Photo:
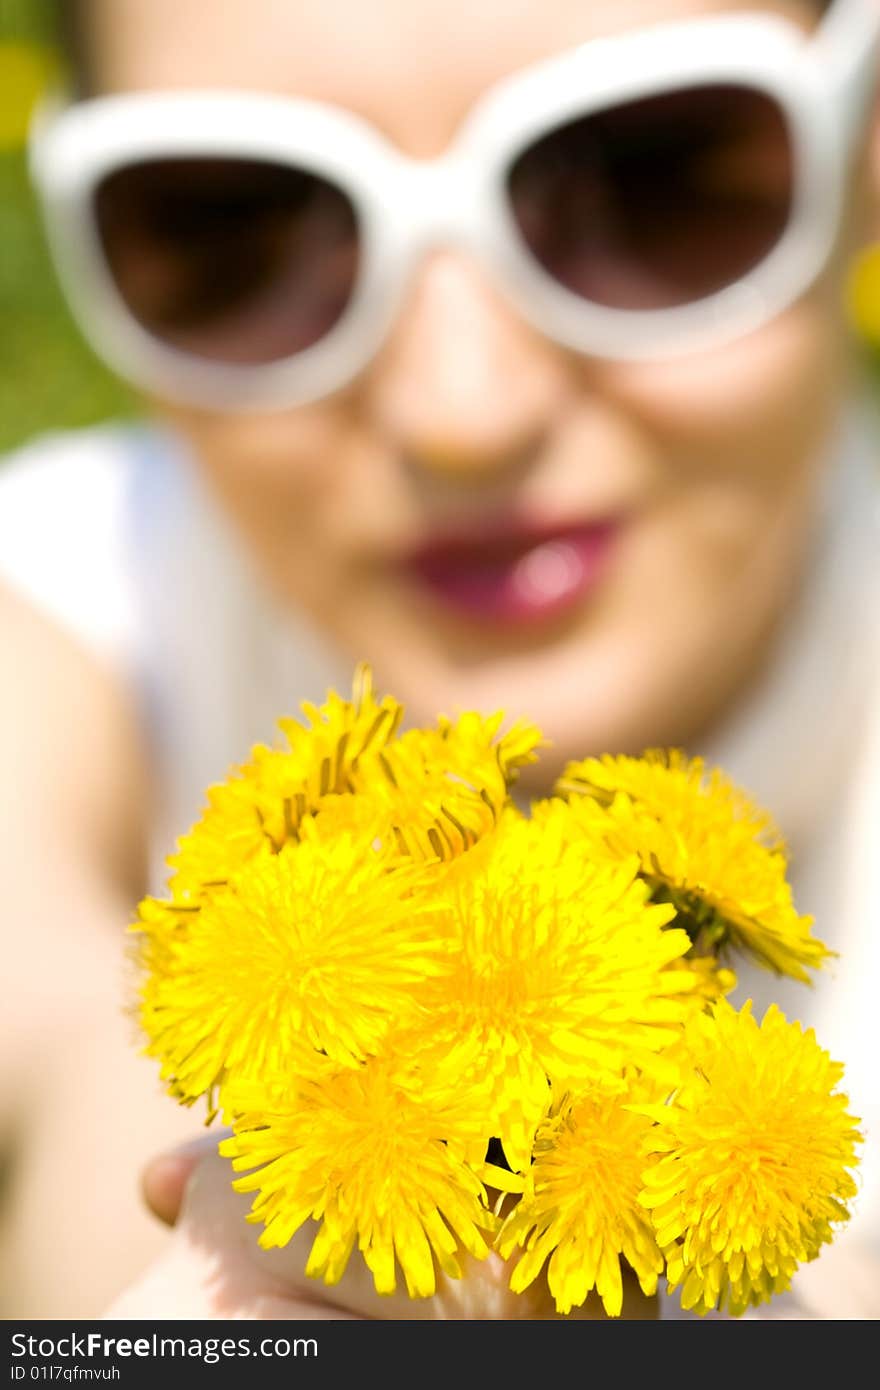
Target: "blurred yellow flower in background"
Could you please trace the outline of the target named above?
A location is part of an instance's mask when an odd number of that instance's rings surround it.
[[[847,294],[847,307],[851,323],[862,338],[875,347],[880,347],[880,241],[866,248],[856,257],[849,271]]]
[[[33,109],[47,87],[58,74],[58,62],[53,52],[47,47],[33,43],[9,40],[0,42],[0,152],[15,150],[24,145]]]

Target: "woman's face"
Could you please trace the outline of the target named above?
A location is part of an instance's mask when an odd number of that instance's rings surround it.
[[[648,744],[694,744],[758,670],[796,584],[813,513],[823,454],[847,367],[838,265],[777,320],[731,345],[673,361],[624,365],[579,357],[529,328],[476,264],[454,249],[437,248],[416,272],[390,335],[369,368],[349,387],[313,405],[272,414],[225,416],[167,407],[275,593],[319,624],[349,660],[370,659],[380,684],[402,698],[414,720],[471,706],[534,718],[553,742],[542,769],[594,750],[640,750]],[[214,0],[209,26],[202,0],[96,0],[94,82],[103,90],[235,86],[316,98],[354,110],[412,157],[435,157],[449,145],[470,108],[498,78],[591,37],[667,18],[755,6],[697,0],[445,0],[322,0]],[[811,8],[793,1],[765,6],[810,26]]]

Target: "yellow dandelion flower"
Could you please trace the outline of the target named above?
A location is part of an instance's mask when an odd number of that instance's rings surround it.
[[[234,1136],[220,1146],[237,1171],[254,1169],[234,1183],[238,1191],[257,1193],[248,1219],[264,1226],[259,1243],[265,1247],[285,1246],[307,1219],[320,1221],[305,1273],[329,1284],[338,1283],[356,1246],[382,1295],[395,1292],[399,1267],[411,1297],[429,1297],[435,1292],[437,1267],[453,1278],[461,1277],[460,1251],[485,1259],[497,1222],[488,1208],[485,1187],[464,1156],[475,1142],[475,1110],[463,1088],[435,1095],[423,1075],[406,1077],[392,1060],[378,1056],[357,1067],[333,1070],[328,1066],[320,1076],[273,1090],[258,1084],[235,1087],[229,1094],[239,1112],[233,1120]]]
[[[128,929],[139,938],[132,954],[132,959],[145,975],[161,975],[174,966],[175,947],[186,937],[188,925],[199,910],[196,906],[172,899],[164,900],[148,896],[139,904],[137,920]]]
[[[837,1090],[843,1069],[818,1046],[813,1032],[788,1021],[774,1004],[758,1024],[748,1004],[737,1012],[724,1000],[688,1023],[685,1038],[690,1064],[670,1102],[650,1112],[658,1123],[650,1146],[657,1157],[644,1173],[643,1205],[651,1211],[659,1244],[665,1253],[670,1290],[682,1285],[682,1305],[702,1313],[719,1306],[736,1315],[788,1288],[798,1264],[814,1259],[849,1213],[846,1204],[857,1192],[852,1170],[857,1161],[858,1121],[847,1113],[847,1097]]]
[[[527,1165],[535,1131],[552,1097],[547,1087],[571,1089],[620,1073],[624,1063],[649,1057],[677,1038],[695,979],[689,970],[669,968],[690,946],[685,932],[665,928],[673,908],[647,904],[647,888],[636,876],[638,861],[596,863],[577,845],[566,844],[558,826],[509,816],[490,839],[450,869],[439,905],[448,943],[448,969],[427,986],[433,1045],[490,1078],[497,1112],[493,1136],[500,1139],[513,1169]]]
[[[435,728],[411,730],[360,760],[354,782],[355,790],[375,808],[376,818],[387,826],[381,838],[404,854],[428,861],[447,861],[466,851],[495,827],[520,768],[533,760],[543,737],[534,725],[520,724],[501,734],[502,713],[487,718],[470,711],[455,721],[440,719]]]
[[[631,855],[631,848],[617,841],[610,832],[607,814],[598,803],[583,797],[562,804],[557,796],[533,801],[531,811],[532,820],[541,825],[552,819],[558,822],[569,840],[584,845],[595,859],[616,862]],[[692,943],[691,948],[684,960],[675,962],[673,968],[679,969],[685,966],[695,973],[693,1001],[695,1009],[730,993],[738,985],[735,972],[712,955],[698,955]],[[681,923],[676,915],[670,923],[687,928],[687,918]]]
[[[529,720],[518,721],[502,733],[503,715],[500,711],[487,717],[473,711],[462,714],[455,722],[443,716],[437,722],[437,729],[444,741],[456,750],[456,757],[462,769],[479,762],[488,748],[492,751],[505,784],[508,788],[517,780],[520,770],[536,761],[539,749],[545,741],[539,728]]]
[[[221,1084],[229,1071],[275,1074],[295,1067],[314,1050],[349,1065],[378,1048],[387,1030],[418,1014],[418,989],[443,963],[432,933],[430,900],[417,892],[422,878],[419,866],[402,866],[390,872],[382,858],[352,836],[322,837],[313,820],[302,822],[303,839],[276,854],[264,848],[172,938],[161,921],[157,934],[142,922],[144,979],[139,1013],[149,1053],[162,1061],[162,1075],[175,1095],[190,1102]]]
[[[808,970],[820,967],[832,952],[812,934],[813,919],[796,912],[788,879],[786,853],[770,819],[716,768],[708,776],[702,759],[687,759],[681,752],[651,750],[642,758],[604,756],[570,764],[556,787],[571,803],[591,844],[602,831],[612,854],[636,853],[655,901],[671,901],[677,909],[679,925],[687,927],[697,954],[715,954],[726,949],[744,953],[773,971],[809,982]]]
[[[496,1239],[496,1249],[506,1259],[519,1247],[523,1249],[510,1278],[511,1291],[523,1292],[537,1277],[547,1261],[547,1282],[559,1313],[568,1314],[595,1289],[610,1317],[620,1316],[623,1300],[622,1260],[632,1268],[645,1295],[654,1295],[664,1264],[648,1214],[639,1202],[646,1139],[652,1127],[652,1120],[627,1105],[642,1087],[631,1079],[613,1088],[597,1087],[577,1097],[566,1096],[555,1105],[537,1133],[532,1164],[525,1177],[525,1193],[506,1218]]]
[[[728,995],[736,988],[738,981],[734,971],[721,965],[715,956],[696,956],[690,953],[684,962],[695,974],[695,998],[704,1004],[713,1002]]]
[[[352,698],[348,700],[331,691],[323,705],[302,704],[305,723],[283,718],[278,726],[286,741],[286,747],[255,746],[248,762],[232,771],[226,780],[209,789],[206,806],[200,819],[180,840],[168,862],[174,873],[169,886],[176,897],[192,902],[200,901],[205,889],[224,884],[235,869],[268,846],[277,852],[285,843],[297,839],[302,818],[316,813],[328,798],[353,791],[353,775],[360,758],[392,740],[403,714],[403,707],[388,695],[379,701],[374,697],[370,669],[361,665],[355,675]]]

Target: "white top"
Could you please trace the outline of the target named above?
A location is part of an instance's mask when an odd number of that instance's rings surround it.
[[[344,692],[350,685],[350,664],[333,656],[307,624],[280,612],[256,580],[237,541],[178,443],[152,426],[111,425],[38,439],[0,465],[0,575],[134,684],[161,778],[162,817],[152,841],[153,889],[162,891],[165,855],[203,807],[206,788],[245,758],[255,741],[272,742],[278,716],[297,713],[301,699],[321,701],[329,684]],[[839,956],[812,988],[758,971],[742,970],[734,1003],[752,996],[758,1015],[774,999],[789,1017],[815,1027],[819,1043],[844,1064],[850,1106],[868,1134],[860,1170],[861,1191],[846,1230],[795,1278],[797,1298],[778,1298],[757,1316],[880,1317],[880,806],[880,433],[873,417],[858,409],[845,423],[834,461],[807,584],[763,679],[710,746],[690,748],[720,766],[774,814],[789,842],[797,907],[816,916],[816,932]],[[679,1316],[674,1300],[664,1300],[664,1315]],[[877,1262],[866,1272],[859,1263],[866,1256]]]

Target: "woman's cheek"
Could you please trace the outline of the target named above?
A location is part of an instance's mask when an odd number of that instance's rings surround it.
[[[755,332],[713,351],[650,364],[599,364],[594,370],[594,386],[639,424],[667,457],[691,462],[691,466],[722,471],[736,464],[787,471],[796,461],[813,452],[816,440],[826,436],[839,405],[848,362],[845,326],[839,307],[835,309],[838,290],[824,283],[788,311]]]

